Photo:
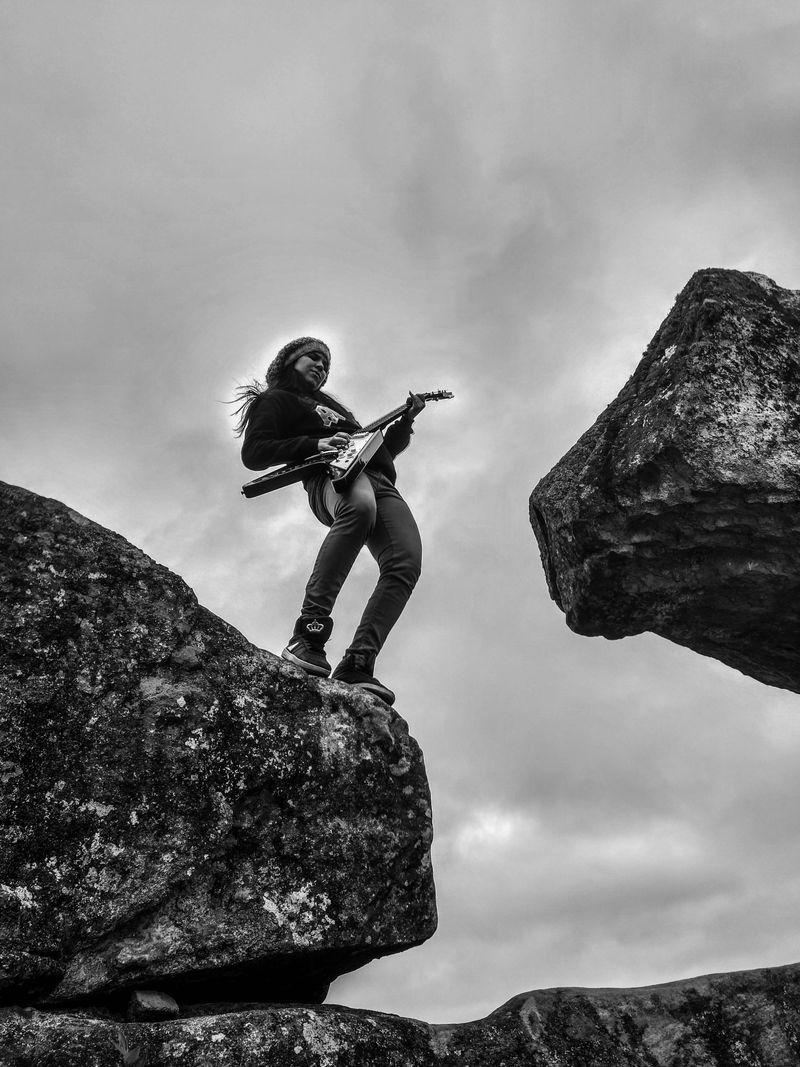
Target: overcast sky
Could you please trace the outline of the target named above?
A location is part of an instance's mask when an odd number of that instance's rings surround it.
[[[238,492],[245,478],[225,401],[290,338],[311,332],[328,340],[334,356],[329,387],[367,421],[400,404],[409,390],[450,388],[457,397],[422,414],[412,448],[399,459],[399,484],[420,522],[426,551],[423,580],[377,665],[424,752],[433,797],[440,931],[424,946],[335,982],[329,1001],[445,1022],[477,1018],[523,990],[556,985],[627,986],[800,960],[799,717],[798,699],[650,635],[615,643],[572,635],[548,595],[527,513],[528,492],[616,395],[691,272],[707,265],[761,271],[786,288],[800,289],[800,10],[792,0],[284,0],[5,0],[0,7],[0,139],[3,145],[1,478],[60,500],[118,532],[185,578],[203,602],[259,646],[279,653],[290,633],[322,529],[310,515],[300,486],[248,502]],[[366,553],[337,605],[332,656],[344,650],[375,576]]]

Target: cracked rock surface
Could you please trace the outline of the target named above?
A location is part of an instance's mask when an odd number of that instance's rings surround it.
[[[204,1015],[161,1023],[134,1024],[93,1017],[84,1012],[60,1015],[0,1009],[0,1062],[6,1067],[118,1067],[122,1062],[130,1067],[259,1067],[269,1064],[303,1067],[735,1067],[795,1067],[800,1061],[800,966],[705,977],[638,989],[552,989],[520,994],[482,1021],[446,1026],[333,1006],[253,1006],[236,1013]]]
[[[421,943],[436,929],[435,899],[430,861],[431,819],[429,792],[421,754],[401,717],[378,700],[341,684],[315,680],[249,643],[240,633],[201,606],[185,582],[123,539],[55,501],[0,482],[0,834],[0,1003],[51,1005],[126,1002],[132,990],[154,988],[184,1003],[201,1000],[322,1001],[331,979],[376,957]]]
[[[621,393],[533,491],[529,508],[551,595],[565,613],[568,625],[579,634],[617,638],[649,631],[721,661],[765,683],[800,693],[800,292],[782,289],[764,275],[719,269],[699,270],[688,282]]]

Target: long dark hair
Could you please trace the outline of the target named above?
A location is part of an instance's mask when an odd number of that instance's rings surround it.
[[[266,383],[254,378],[244,384],[236,387],[234,398],[227,403],[239,405],[231,413],[231,417],[237,419],[233,431],[236,437],[240,437],[245,431],[254,402],[266,391]]]

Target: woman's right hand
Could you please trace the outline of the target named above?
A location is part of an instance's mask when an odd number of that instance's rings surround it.
[[[334,451],[338,452],[346,448],[350,441],[350,435],[342,431],[340,431],[330,437],[320,439],[318,443],[319,450],[322,452],[329,451]]]

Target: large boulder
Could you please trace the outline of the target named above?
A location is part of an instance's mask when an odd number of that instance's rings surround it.
[[[576,633],[617,638],[648,630],[730,665],[766,683],[800,692],[800,293],[782,289],[763,275],[711,268],[697,272],[688,282],[622,392],[532,492],[530,512],[551,594]]]
[[[183,1002],[213,999],[320,1001],[331,979],[376,957],[420,943],[434,933],[436,918],[430,858],[431,820],[429,793],[421,754],[401,717],[378,700],[341,684],[315,680],[249,643],[241,634],[201,606],[183,581],[122,538],[52,500],[0,483],[0,830],[0,998],[7,1003],[61,1004],[123,1001],[132,988],[154,988]]]
[[[330,1006],[251,1007],[234,1013],[197,1015],[163,1023],[131,1023],[79,1013],[54,1015],[34,1011],[0,1010],[0,1062],[6,1067],[163,1067],[263,1067],[268,1064],[302,1067],[735,1067],[795,1067],[800,1061],[800,966],[714,976],[637,989],[552,989],[521,994],[479,1022],[443,1026],[377,1013]]]

